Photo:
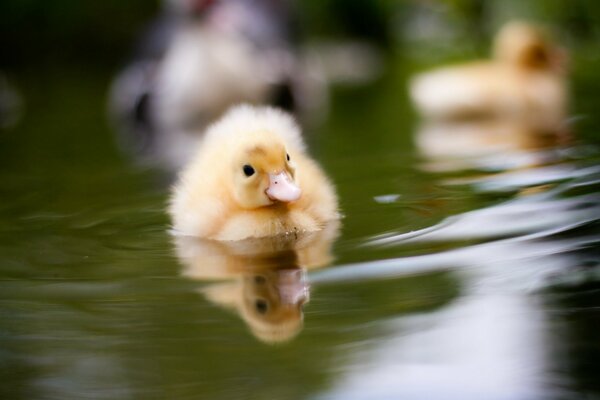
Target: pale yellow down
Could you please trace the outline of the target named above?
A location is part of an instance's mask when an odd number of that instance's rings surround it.
[[[290,116],[271,107],[256,107],[244,105],[233,108],[218,121],[208,128],[192,161],[181,173],[172,194],[169,210],[175,233],[219,240],[238,240],[254,237],[263,237],[298,232],[319,231],[327,222],[338,218],[337,200],[333,187],[319,166],[307,154],[298,128]],[[302,190],[299,200],[288,202],[272,201],[265,192],[269,186],[269,174],[284,172]],[[244,165],[250,165],[256,171],[250,178],[243,173]]]

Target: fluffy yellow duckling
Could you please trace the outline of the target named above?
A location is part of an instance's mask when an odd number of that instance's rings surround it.
[[[410,94],[419,112],[428,118],[441,119],[486,116],[518,118],[527,118],[530,123],[542,129],[554,129],[561,124],[566,114],[567,100],[567,87],[564,68],[566,59],[564,51],[551,44],[540,29],[523,22],[511,22],[504,26],[495,38],[493,59],[438,69],[417,76],[411,83]]]
[[[319,166],[306,153],[299,129],[290,116],[273,108],[243,105],[233,108],[218,121],[208,128],[192,161],[182,172],[174,188],[169,209],[175,231],[180,234],[219,240],[238,240],[254,237],[263,237],[289,233],[320,230],[327,222],[338,218],[337,199],[333,187]]]

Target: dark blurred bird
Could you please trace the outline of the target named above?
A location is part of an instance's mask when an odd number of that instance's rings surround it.
[[[293,24],[292,5],[290,0],[167,0],[162,14],[146,33],[135,60],[118,75],[113,84],[110,99],[110,114],[118,129],[120,142],[126,149],[135,153],[141,160],[177,169],[188,159],[202,130],[231,106],[241,102],[276,105],[297,114],[305,114],[318,103],[313,94],[322,97],[318,80],[308,75],[298,60],[293,44]]]

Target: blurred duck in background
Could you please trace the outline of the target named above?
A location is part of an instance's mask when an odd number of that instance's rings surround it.
[[[208,300],[220,306],[235,312],[246,322],[254,336],[266,343],[277,343],[291,340],[299,333],[303,325],[303,307],[309,300],[309,285],[306,279],[306,270],[324,267],[332,262],[331,247],[340,229],[336,221],[329,224],[322,231],[295,235],[285,235],[269,238],[221,242],[186,236],[174,236],[176,254],[183,266],[182,275],[191,279],[211,282],[220,281],[201,288],[199,292]]]
[[[495,38],[493,57],[490,61],[479,61],[466,64],[442,68],[418,75],[410,83],[410,93],[417,110],[426,118],[432,120],[455,120],[481,118],[493,118],[516,119],[529,130],[555,132],[562,129],[567,112],[568,100],[568,92],[566,74],[566,54],[564,50],[554,45],[540,28],[524,22],[510,22],[503,27]]]
[[[326,100],[325,89],[318,75],[302,67],[292,46],[292,0],[167,0],[164,14],[150,31],[138,58],[117,77],[111,90],[110,113],[118,129],[123,146],[140,156],[141,160],[175,169],[187,162],[201,131],[232,105],[242,102],[277,105],[303,118],[325,108]]]

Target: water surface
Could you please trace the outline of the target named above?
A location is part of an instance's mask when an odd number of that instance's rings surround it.
[[[106,80],[91,74],[58,74],[46,80],[30,76],[21,83],[27,99],[26,115],[17,127],[1,134],[0,270],[1,277],[0,352],[1,397],[13,399],[366,399],[575,399],[600,397],[600,342],[598,338],[600,291],[598,266],[600,153],[593,142],[597,116],[582,114],[583,121],[571,123],[576,140],[561,147],[513,150],[492,157],[479,155],[466,162],[432,160],[415,144],[421,128],[406,100],[403,72],[391,72],[366,89],[336,91],[330,119],[309,133],[310,149],[335,182],[345,218],[324,237],[290,238],[249,251],[248,247],[228,248],[196,243],[184,250],[168,232],[168,219],[164,211],[171,177],[159,171],[140,169],[118,154],[103,116]],[[240,302],[242,298],[268,298],[267,290],[285,285],[291,297],[305,295],[303,312],[282,307],[280,321],[263,322]],[[582,96],[579,108],[586,110],[599,103]],[[194,266],[212,265],[211,273],[194,270]]]

